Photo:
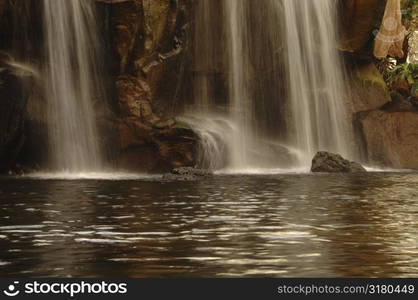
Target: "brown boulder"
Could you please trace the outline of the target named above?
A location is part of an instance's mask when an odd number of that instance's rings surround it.
[[[365,63],[357,66],[352,72],[351,81],[352,105],[354,113],[365,111],[378,109],[391,100],[390,93],[382,75],[373,63]]]
[[[367,158],[370,163],[388,167],[399,168],[418,169],[418,113],[414,112],[387,112],[380,110],[375,110],[363,114],[360,118],[361,127],[367,151]]]
[[[162,173],[180,167],[190,167],[196,165],[196,150],[198,142],[198,138],[192,130],[179,127],[175,124],[174,125],[159,129],[145,125],[135,118],[126,118],[118,121],[118,125],[120,141],[120,148],[118,158],[118,166],[123,169],[133,171],[153,172]]]
[[[356,162],[350,161],[342,157],[341,155],[324,151],[319,151],[314,157],[312,161],[311,172],[318,173],[318,172],[329,173],[348,173],[367,172],[365,168],[360,164]]]

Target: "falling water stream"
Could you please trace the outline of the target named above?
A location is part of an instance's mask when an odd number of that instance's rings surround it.
[[[188,115],[199,115],[196,120],[186,119],[201,136],[206,165],[218,169],[246,170],[262,168],[308,168],[315,151],[322,150],[336,152],[352,158],[350,147],[350,124],[346,102],[347,94],[344,79],[344,69],[337,49],[336,0],[269,0],[259,1],[255,13],[250,0],[232,0],[209,1],[202,0],[197,4],[195,27],[195,64],[198,68],[198,80],[195,80],[196,104]],[[216,88],[213,78],[218,73],[223,73],[227,92],[224,110],[214,110],[220,102],[215,95]],[[271,72],[278,60],[286,66],[285,76],[276,78],[275,84],[266,82],[266,76],[277,76],[277,72]],[[261,94],[266,90],[272,90],[284,85],[288,95],[282,96],[273,93],[264,103]],[[277,134],[273,127],[281,127],[281,122],[286,124],[286,134]],[[259,125],[269,119],[274,120],[261,130]],[[214,17],[218,11],[223,11],[223,20]],[[220,49],[224,50],[223,61],[219,62]],[[275,105],[283,108],[279,110],[269,109]],[[256,110],[264,107],[262,115]],[[254,27],[263,28],[259,32]],[[259,49],[261,44],[264,50]]]
[[[336,0],[300,0],[296,1],[290,0],[284,0],[283,4],[285,20],[285,35],[287,48],[286,55],[288,66],[289,97],[290,109],[291,141],[296,148],[303,150],[298,162],[303,165],[308,165],[316,151],[325,150],[339,153],[347,157],[352,157],[349,145],[350,139],[350,131],[345,104],[347,92],[343,75],[344,68],[340,60],[336,44]]]
[[[247,12],[247,1],[203,0],[196,3],[195,33],[194,44],[195,49],[194,62],[195,75],[194,82],[194,90],[195,104],[184,119],[188,123],[199,133],[201,140],[201,162],[203,166],[213,169],[227,168],[237,170],[251,167],[254,160],[251,152],[257,148],[254,127],[252,123],[254,121],[251,95],[250,66],[248,53],[249,45],[246,16]],[[227,86],[225,98],[220,101],[217,97],[219,87],[216,79],[221,73],[226,74],[223,79]],[[219,47],[220,40],[225,44]]]
[[[246,10],[247,8],[246,1],[225,1],[225,24],[227,24],[227,46],[229,50],[228,55],[229,94],[230,108],[230,117],[236,125],[238,130],[232,135],[230,151],[230,168],[235,169],[248,167],[251,163],[249,155],[249,151],[255,141],[252,123],[253,121],[252,106],[249,73],[249,64],[247,52],[249,47],[246,18]]]
[[[46,68],[45,72],[46,88],[46,96],[49,107],[48,114],[51,167],[52,171],[65,171],[71,173],[98,171],[103,167],[103,162],[94,106],[97,97],[99,97],[102,85],[99,67],[99,57],[94,6],[94,2],[86,0],[43,0],[44,14],[44,23],[46,43]]]

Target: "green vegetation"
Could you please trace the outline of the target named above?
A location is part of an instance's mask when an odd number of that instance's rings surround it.
[[[410,92],[410,95],[414,97],[418,97],[418,64],[404,63],[397,65],[388,71],[386,75],[386,79],[390,87],[394,88],[394,86],[398,86],[400,85],[408,88]]]
[[[397,81],[406,81],[411,85],[418,83],[418,64],[414,64],[404,63],[402,64],[396,65],[393,69],[389,70],[387,74],[387,79],[390,85]]]
[[[418,0],[402,0],[402,5],[403,19],[405,24],[409,29],[416,30],[418,29]]]

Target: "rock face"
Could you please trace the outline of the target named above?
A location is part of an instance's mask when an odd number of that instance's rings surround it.
[[[142,101],[159,100],[168,101],[172,100],[175,87],[178,82],[178,68],[183,54],[185,39],[185,29],[189,20],[188,11],[188,0],[137,0],[111,1],[97,0],[100,4],[103,14],[102,19],[106,20],[105,24],[106,36],[110,36],[110,45],[113,59],[112,69],[118,83],[136,80],[141,83],[137,86],[143,94]],[[167,75],[170,80],[163,80]],[[130,90],[124,92],[129,94]]]
[[[192,167],[185,167],[181,168],[178,168],[174,169],[169,173],[163,175],[163,179],[171,181],[188,181],[201,180],[209,178],[213,176],[213,175],[210,171],[201,169],[197,169]]]
[[[24,129],[24,114],[27,98],[24,92],[24,88],[21,79],[14,74],[12,69],[9,68],[0,62],[0,145],[0,172],[4,172],[13,167],[19,153],[23,146],[25,140]]]
[[[401,168],[418,169],[418,130],[418,112],[389,112],[381,110],[374,110],[363,114],[360,118],[366,149],[367,158],[370,163],[383,166],[387,166],[395,168]]]
[[[373,45],[385,12],[386,0],[339,0],[341,21],[340,47],[344,52],[346,63],[350,89],[350,104],[356,145],[361,155],[362,161],[368,161],[371,154],[372,149],[367,147],[369,135],[364,133],[364,128],[360,120],[371,111],[379,110],[383,108],[387,108],[394,109],[394,106],[400,107],[393,102],[389,89],[382,75],[376,66],[373,55]]]
[[[313,159],[312,164],[311,171],[314,172],[340,173],[366,172],[366,170],[358,163],[350,161],[345,159],[340,155],[327,152],[318,152]]]
[[[28,108],[34,84],[34,77],[30,70],[25,69],[25,66],[33,67],[38,60],[43,43],[40,42],[42,29],[41,7],[36,0],[19,1],[15,0],[0,0],[0,124],[0,172],[17,171],[33,167],[25,164],[32,159],[34,152],[38,151],[39,147],[35,150],[29,146],[29,140],[36,141],[37,146],[41,143],[37,137],[29,136],[29,132],[33,131],[27,122],[31,117]],[[24,154],[27,150],[28,155],[23,158]]]
[[[363,53],[371,53],[372,49],[372,42],[375,36],[373,31],[377,30],[383,16],[386,0],[339,0],[340,3],[341,13],[340,12],[342,24],[341,29],[341,48],[345,51]]]
[[[183,53],[183,40],[184,28],[187,22],[187,0],[97,0],[106,20],[104,27],[106,32],[104,36],[110,36],[109,44],[112,60],[112,76],[116,86],[115,133],[119,138],[116,157],[117,165],[121,168],[134,171],[157,172],[166,172],[174,168],[185,166],[193,166],[196,161],[196,151],[198,139],[192,130],[179,126],[173,118],[167,117],[172,112],[167,109],[175,99],[175,93],[178,82],[178,73]]]
[[[124,118],[119,120],[118,125],[118,130],[120,138],[120,150],[117,159],[118,166],[125,170],[161,173],[166,172],[174,168],[186,166],[193,166],[196,160],[197,138],[193,131],[189,129],[179,127],[177,124],[160,128],[150,126],[146,125],[136,118]]]
[[[364,62],[362,63],[357,63],[355,67],[351,71],[351,81],[350,85],[352,88],[351,95],[353,111],[354,114],[359,112],[378,109],[391,100],[389,90],[381,74],[373,63],[369,62]]]

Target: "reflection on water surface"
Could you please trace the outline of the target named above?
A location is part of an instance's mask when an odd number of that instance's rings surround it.
[[[95,276],[118,277],[323,277],[386,276],[418,277],[418,173],[372,173],[365,175],[280,175],[256,176],[220,176],[201,182],[161,182],[154,180],[48,180],[0,178],[0,276],[63,276],[86,277]]]

